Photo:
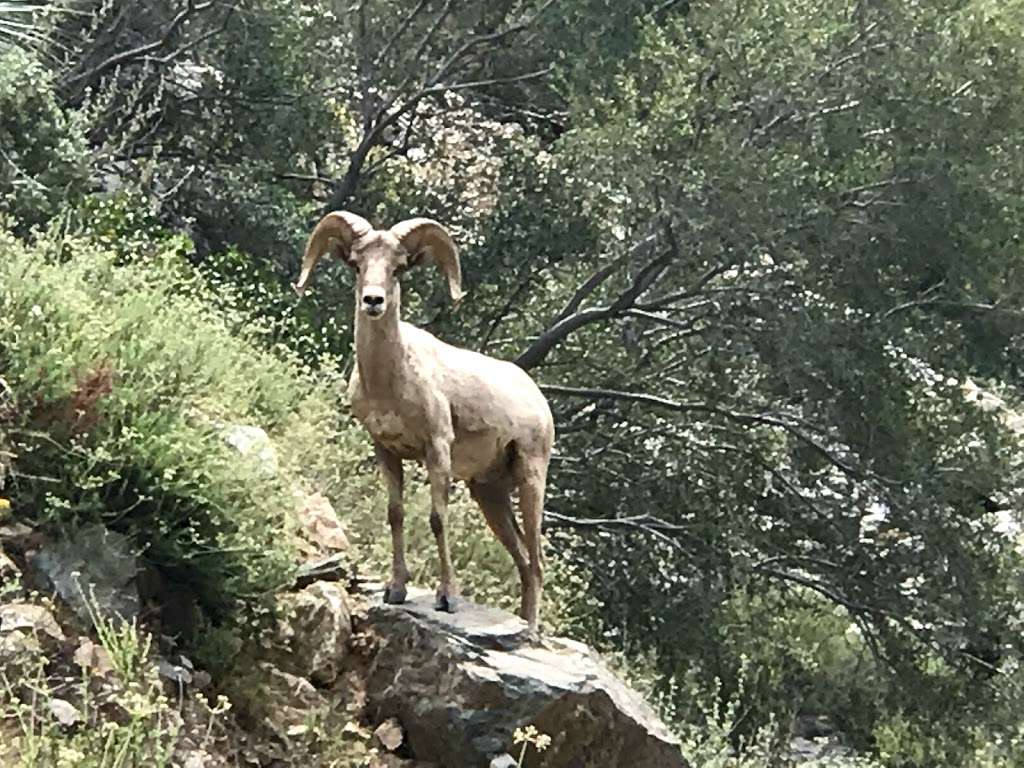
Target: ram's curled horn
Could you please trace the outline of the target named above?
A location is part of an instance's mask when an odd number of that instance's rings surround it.
[[[358,215],[345,211],[335,211],[324,216],[315,228],[309,239],[304,253],[302,267],[299,279],[293,286],[296,292],[301,296],[304,292],[315,267],[324,252],[334,247],[340,249],[342,258],[347,260],[353,242],[373,230],[368,221]]]
[[[410,262],[419,265],[436,265],[446,277],[452,299],[456,302],[460,301],[464,295],[461,286],[461,268],[457,249],[446,229],[435,221],[425,218],[413,218],[394,225],[390,231],[410,254]]]

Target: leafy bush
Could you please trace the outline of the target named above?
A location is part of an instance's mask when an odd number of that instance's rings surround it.
[[[62,202],[80,196],[88,178],[86,139],[78,131],[73,118],[60,107],[49,72],[29,53],[15,48],[0,48],[0,211],[13,215],[23,229],[41,223],[57,213]]]
[[[18,514],[62,529],[97,520],[133,536],[148,560],[176,580],[191,585],[205,607],[217,612],[234,606],[239,598],[262,596],[288,580],[293,563],[288,512],[297,468],[308,462],[313,476],[325,463],[338,461],[329,443],[338,431],[338,413],[321,373],[319,384],[294,362],[261,350],[232,330],[232,317],[212,310],[208,290],[182,257],[188,242],[172,238],[153,243],[128,263],[87,239],[62,242],[59,257],[48,243],[29,249],[5,234],[0,243],[0,370],[19,401],[12,430],[16,457],[11,499]],[[225,424],[257,424],[270,431],[281,453],[282,472],[275,477],[233,453],[221,436]]]

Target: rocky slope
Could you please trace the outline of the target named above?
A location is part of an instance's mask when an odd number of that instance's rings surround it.
[[[8,522],[0,532],[0,766],[49,764],[90,765],[89,759],[124,753],[123,765],[170,765],[194,768],[235,765],[255,766],[506,767],[518,765],[553,768],[668,768],[685,765],[676,742],[648,706],[583,645],[556,637],[531,642],[524,623],[510,614],[467,603],[454,615],[436,613],[428,593],[415,593],[404,607],[379,604],[379,586],[358,582],[338,552],[310,561],[292,592],[279,596],[281,612],[274,629],[260,641],[258,652],[226,676],[199,669],[162,634],[167,617],[134,628],[114,616],[133,618],[152,599],[146,577],[119,536],[96,526],[61,541],[51,541],[23,525]],[[322,503],[314,517],[321,527],[340,533]]]

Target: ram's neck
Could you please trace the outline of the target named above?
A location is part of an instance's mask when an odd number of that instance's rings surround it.
[[[364,389],[372,397],[387,397],[394,393],[404,369],[405,358],[399,323],[399,306],[390,306],[382,318],[371,320],[358,310],[356,311],[355,324],[356,358],[360,379]]]

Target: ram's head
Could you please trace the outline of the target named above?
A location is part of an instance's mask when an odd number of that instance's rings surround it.
[[[436,265],[447,279],[453,301],[459,301],[462,297],[460,264],[457,249],[446,229],[433,220],[422,218],[408,219],[386,230],[376,230],[363,218],[346,210],[325,215],[313,231],[305,250],[301,274],[294,288],[300,296],[305,292],[317,262],[326,252],[342,260],[357,274],[356,287],[357,310],[372,318],[382,317],[391,307],[397,307],[400,295],[398,276],[413,266]]]

